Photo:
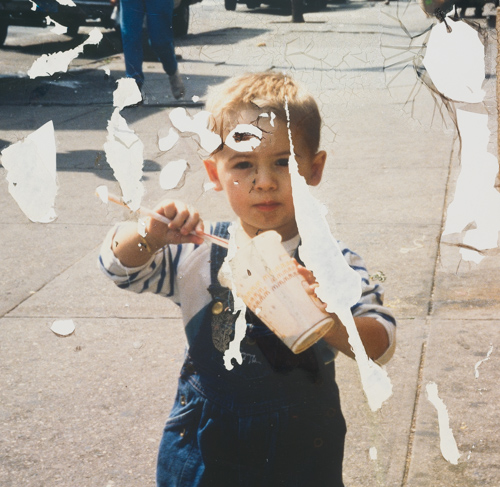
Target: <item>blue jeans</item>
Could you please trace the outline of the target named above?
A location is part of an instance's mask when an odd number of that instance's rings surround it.
[[[172,76],[177,70],[177,63],[174,49],[172,24],[174,0],[120,0],[120,18],[122,39],[126,70],[126,76],[134,78],[141,87],[144,81],[144,74],[142,69],[143,59],[142,36],[144,14],[147,18],[147,23],[149,42],[167,74]]]
[[[244,380],[236,375],[231,383],[200,370],[194,370],[198,366],[188,360],[182,370],[175,404],[165,426],[158,456],[157,475],[157,487],[342,487],[342,463],[346,428],[335,386],[330,374],[325,374],[325,386],[309,381],[303,370],[295,369],[287,374],[269,379]]]

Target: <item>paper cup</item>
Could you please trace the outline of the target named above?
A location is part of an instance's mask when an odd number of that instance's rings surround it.
[[[310,347],[326,334],[334,322],[330,315],[318,307],[316,297],[308,294],[303,285],[304,278],[299,275],[295,263],[281,243],[281,236],[276,231],[269,231],[255,237],[239,248],[230,262],[232,276],[238,295],[253,312],[295,353],[299,353]]]

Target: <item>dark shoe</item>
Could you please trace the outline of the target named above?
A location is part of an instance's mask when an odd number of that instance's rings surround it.
[[[185,93],[185,88],[179,72],[180,71],[176,71],[173,75],[169,75],[169,79],[172,92],[173,95],[175,99],[179,99],[183,97]]]

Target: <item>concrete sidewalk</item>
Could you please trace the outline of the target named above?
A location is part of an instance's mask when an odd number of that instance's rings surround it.
[[[207,87],[246,70],[287,69],[308,85],[319,100],[325,123],[322,146],[329,154],[323,182],[313,193],[328,206],[333,233],[365,258],[374,279],[383,275],[387,302],[398,318],[398,349],[387,369],[393,385],[393,397],[375,414],[368,409],[354,361],[339,356],[337,372],[348,429],[345,464],[345,486],[419,486],[499,486],[498,382],[499,256],[488,256],[478,266],[461,262],[458,248],[439,244],[446,208],[452,199],[459,171],[458,140],[448,113],[438,114],[431,93],[417,83],[412,66],[403,69],[423,38],[409,39],[401,25],[414,35],[430,25],[416,4],[370,4],[363,2],[329,6],[326,12],[306,15],[306,24],[289,24],[288,19],[259,11],[225,12],[222,4],[206,1],[193,7],[192,34],[177,43],[188,92],[183,103],[191,116],[201,110]],[[115,288],[95,267],[100,243],[113,223],[127,217],[120,208],[106,207],[93,195],[96,187],[105,183],[113,193],[120,192],[103,152],[115,80],[123,76],[123,59],[117,55],[96,64],[96,69],[75,70],[50,80],[2,79],[1,90],[0,145],[15,143],[51,119],[55,124],[58,153],[57,221],[46,225],[30,223],[7,191],[4,167],[0,167],[2,266],[0,281],[0,486],[153,487],[158,442],[173,399],[185,341],[178,308],[157,296],[135,295]],[[168,194],[196,205],[206,220],[227,219],[232,215],[222,195],[202,190],[205,180],[197,141],[186,136],[167,154],[158,150],[158,132],[170,128],[169,111],[175,104],[158,63],[147,62],[146,104],[121,112],[145,145],[144,204],[150,207],[164,195],[158,183],[159,170],[171,160],[186,159],[191,167],[183,184]],[[441,454],[437,413],[424,392],[429,382],[435,382],[449,413],[450,425],[461,455],[458,465],[449,464]],[[488,29],[487,107],[494,107],[495,32]],[[57,319],[74,319],[76,332],[63,339],[49,330]]]

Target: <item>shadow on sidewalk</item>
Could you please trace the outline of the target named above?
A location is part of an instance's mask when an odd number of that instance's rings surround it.
[[[112,170],[107,162],[105,153],[101,150],[75,150],[57,154],[57,172],[63,172],[86,173],[93,173],[100,178],[106,181],[117,181]],[[143,179],[147,181],[149,173],[159,173],[163,167],[157,162],[150,159],[145,159],[143,168],[144,174]]]
[[[2,47],[2,51],[18,53],[22,55],[36,55],[41,56],[45,54],[52,54],[57,52],[70,50],[80,45],[87,39],[88,35],[82,33],[72,37],[64,35],[60,36],[54,41],[52,37],[50,41],[24,45],[7,45]],[[111,56],[122,52],[121,37],[114,31],[103,31],[103,40],[97,45],[86,45],[83,53],[79,54],[79,58],[86,59],[99,59]]]
[[[66,106],[70,107],[83,106],[107,106],[112,107],[113,99],[113,93],[117,86],[116,81],[125,76],[124,71],[114,71],[108,74],[102,68],[92,69],[71,70],[66,73],[58,73],[50,77],[31,79],[27,77],[10,76],[0,77],[0,106]],[[145,106],[170,107],[184,106],[189,107],[202,106],[203,102],[194,102],[188,97],[196,94],[199,98],[205,95],[208,86],[224,82],[226,76],[189,75],[189,80],[186,86],[189,92],[185,99],[176,100],[171,96],[166,75],[162,72],[149,72],[144,86]],[[22,129],[22,127],[12,126],[12,121],[4,117],[0,119],[0,130]]]
[[[179,46],[214,45],[221,45],[225,46],[237,43],[244,40],[259,36],[269,31],[269,29],[230,27],[194,34],[190,34],[175,40],[175,44]],[[57,40],[25,45],[15,46],[11,45],[3,46],[1,50],[27,55],[36,55],[51,54],[72,49],[83,43],[89,37],[83,33],[73,37],[63,35]],[[115,55],[123,52],[121,38],[115,30],[103,31],[103,38],[98,45],[86,45],[83,53],[79,55],[79,59],[100,59]],[[156,57],[149,45],[146,32],[144,32],[143,45],[145,61],[157,61]]]

